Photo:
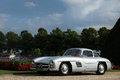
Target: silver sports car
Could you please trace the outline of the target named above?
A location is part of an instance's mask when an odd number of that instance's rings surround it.
[[[58,74],[65,75],[66,75],[72,72],[91,72],[89,71],[95,72],[100,75],[102,75],[107,71],[105,70],[111,69],[111,63],[108,59],[100,57],[97,53],[90,49],[82,48],[71,48],[67,50],[66,51],[63,55],[64,56],[54,57],[40,57],[33,59],[32,63],[32,67],[31,70],[35,70],[38,71],[39,74],[44,75],[48,73],[50,71],[56,71],[60,73]]]

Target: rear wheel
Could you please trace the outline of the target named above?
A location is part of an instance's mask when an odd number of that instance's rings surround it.
[[[96,74],[101,75],[103,75],[106,71],[105,65],[103,63],[99,63],[98,66]]]
[[[62,63],[59,69],[59,73],[62,75],[68,75],[70,71],[69,64],[65,63]]]

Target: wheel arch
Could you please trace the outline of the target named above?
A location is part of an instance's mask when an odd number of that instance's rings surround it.
[[[71,73],[72,71],[72,66],[70,62],[71,61],[65,61],[61,62],[61,63],[59,67],[60,70],[60,68],[63,63],[67,63],[69,65],[70,71]]]
[[[103,61],[99,61],[97,66],[97,68],[100,63],[104,64],[105,68],[106,71],[107,69],[107,63]]]

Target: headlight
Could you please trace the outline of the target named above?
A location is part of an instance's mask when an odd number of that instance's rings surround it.
[[[51,60],[49,63],[50,68],[54,68],[55,66],[54,62]]]

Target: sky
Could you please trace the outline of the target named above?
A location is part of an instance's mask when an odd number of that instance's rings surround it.
[[[75,31],[80,34],[84,28],[94,27],[97,31],[100,28],[105,26],[106,27],[109,29],[113,28],[113,27],[118,19],[120,18],[120,0],[0,0],[0,31],[1,31],[5,34],[10,31],[14,32],[18,34],[23,30],[27,30],[31,33],[33,34],[37,34],[37,32],[40,27],[45,28],[48,32],[49,34],[54,28],[55,30],[57,26],[58,27],[63,31],[65,31],[68,29]]]

